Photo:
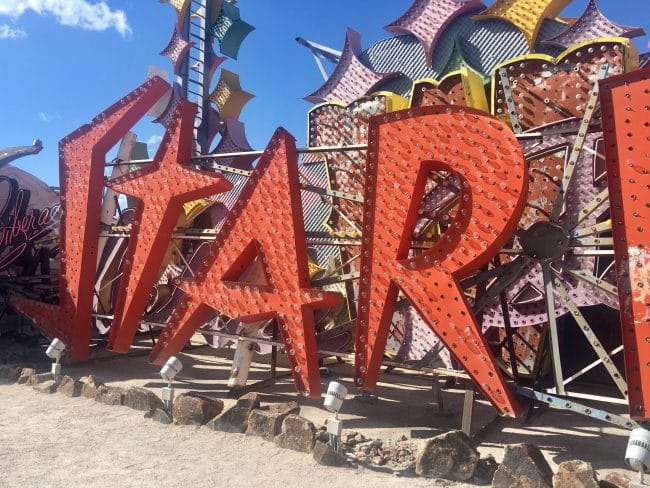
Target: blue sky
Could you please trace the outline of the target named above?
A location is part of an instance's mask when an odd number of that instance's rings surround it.
[[[40,155],[23,159],[17,165],[53,185],[58,185],[58,141],[141,83],[150,64],[171,70],[170,62],[157,54],[167,45],[175,19],[173,7],[151,0],[0,0],[0,148],[31,144],[33,139],[40,138],[46,147]],[[330,0],[326,1],[284,0],[240,0],[242,18],[257,28],[243,43],[238,60],[229,60],[221,66],[240,74],[242,87],[257,96],[244,108],[241,118],[246,124],[249,140],[254,148],[263,148],[277,126],[285,126],[303,145],[306,132],[306,114],[311,105],[301,99],[322,85],[322,79],[309,52],[293,40],[298,35],[338,49],[342,47],[346,26],[361,32],[363,48],[388,35],[381,27],[401,16],[412,0]],[[650,0],[601,0],[599,6],[609,18],[623,24],[640,26],[650,32]],[[135,130],[141,141],[153,140],[164,131],[146,118]],[[577,17],[583,10],[588,0],[574,0],[562,15]],[[647,51],[647,36],[635,41],[641,52]]]

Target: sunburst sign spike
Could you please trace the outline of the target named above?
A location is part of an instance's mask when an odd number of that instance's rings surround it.
[[[544,20],[548,18],[555,18],[572,0],[497,0],[493,5],[475,17],[478,21],[492,18],[501,19],[509,22],[516,26],[524,35],[531,50],[535,43],[540,28]]]
[[[220,114],[221,120],[232,119],[238,119],[241,112],[245,104],[255,96],[245,91],[241,88],[239,75],[228,70],[222,69],[219,82],[208,98],[216,104]]]
[[[387,31],[395,35],[411,34],[417,38],[425,50],[427,63],[431,66],[433,50],[439,37],[452,20],[461,15],[482,10],[486,6],[479,0],[415,0],[409,9],[399,19],[384,27]]]
[[[578,43],[601,37],[623,37],[632,38],[644,35],[646,34],[642,28],[626,26],[615,23],[610,20],[599,10],[597,0],[590,0],[585,12],[575,22],[559,35],[558,35],[543,42],[550,43],[559,45],[563,47],[568,47]]]
[[[160,0],[160,3],[168,3],[176,10],[177,20],[177,28],[181,29],[188,9],[191,3],[191,0]]]
[[[398,73],[378,73],[365,66],[358,57],[361,53],[360,33],[348,28],[345,43],[340,59],[332,74],[322,87],[304,99],[312,103],[333,102],[341,102],[348,104],[366,94],[372,92],[373,88],[398,75]]]
[[[176,25],[174,31],[168,45],[160,54],[167,57],[172,61],[174,69],[174,73],[178,74],[181,66],[190,48],[195,43],[186,41],[179,33]]]
[[[227,119],[224,123],[224,129],[223,136],[216,148],[214,153],[227,153],[253,151],[247,139],[245,132],[245,127],[243,123],[239,121],[231,119]],[[239,156],[241,157],[229,158],[215,161],[219,164],[230,166],[245,170],[252,170],[252,162],[258,157],[256,156]]]
[[[251,25],[241,20],[239,8],[228,2],[222,2],[219,14],[210,29],[210,33],[219,43],[221,53],[236,60],[243,40],[256,28]]]
[[[166,127],[169,123],[175,109],[181,98],[181,88],[178,83],[174,83],[168,100],[169,100],[166,107],[158,117],[154,121],[154,123],[160,123]]]
[[[463,51],[463,42],[461,38],[455,35],[453,48],[448,59],[447,63],[443,69],[440,74],[440,78],[452,72],[457,71],[468,66],[469,66],[465,58]]]

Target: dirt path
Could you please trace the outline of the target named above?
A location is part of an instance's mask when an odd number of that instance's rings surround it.
[[[278,448],[272,443],[244,435],[219,433],[203,428],[180,426],[166,426],[144,419],[141,413],[122,407],[109,407],[84,398],[70,399],[59,394],[49,395],[35,392],[31,387],[1,385],[0,393],[0,486],[4,488],[107,487],[249,487],[257,485],[265,487],[382,487],[431,487],[432,482],[422,479],[405,479],[364,470],[328,468],[320,466],[308,455]]]
[[[260,487],[402,487],[436,486],[433,481],[415,478],[405,479],[368,470],[326,468],[315,463],[310,455],[279,449],[272,443],[241,435],[219,433],[203,428],[166,426],[144,419],[141,413],[122,407],[110,407],[85,399],[70,399],[59,394],[49,396],[35,392],[31,387],[0,385],[0,487],[162,487],[250,487],[258,482]],[[479,398],[474,409],[472,435],[482,434],[478,449],[483,457],[493,455],[499,463],[503,460],[503,444],[529,443],[539,446],[553,469],[562,461],[581,459],[592,463],[600,478],[613,471],[634,476],[625,466],[623,457],[629,434],[626,430],[569,412],[548,409],[540,411],[527,422],[507,420],[493,422],[496,414],[485,400]],[[404,435],[411,438],[427,438],[459,427],[462,414],[464,390],[455,388],[444,391],[444,408],[441,412],[432,391],[432,378],[410,373],[383,374],[377,390],[380,400],[375,402],[357,401],[349,364],[331,363],[332,378],[347,385],[351,392],[340,414],[345,430],[360,432],[367,438],[396,439]],[[184,368],[175,381],[176,392],[196,391],[223,400],[228,409],[235,401],[228,397],[228,383],[232,350],[216,351],[203,347],[180,354]],[[82,364],[64,366],[64,373],[76,378],[93,373],[107,384],[124,387],[143,386],[159,394],[163,385],[157,368],[142,355],[109,357]],[[321,426],[329,415],[322,407],[322,399],[307,399],[296,394],[289,376],[280,376],[275,385],[259,389],[263,404],[296,400],[301,406],[301,415]],[[253,363],[250,382],[262,380],[268,376],[268,364]],[[322,378],[322,390],[326,389],[329,379]],[[441,482],[437,486],[454,486],[452,482]],[[621,406],[616,413],[624,413],[625,407]]]

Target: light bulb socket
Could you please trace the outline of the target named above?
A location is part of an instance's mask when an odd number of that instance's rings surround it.
[[[647,472],[650,468],[650,431],[640,427],[634,429],[631,434],[628,443],[625,455],[626,463],[633,469],[638,472]]]
[[[338,382],[333,381],[329,383],[326,396],[324,402],[324,406],[328,411],[333,412],[339,412],[344,401],[347,395],[348,391],[346,387]]]

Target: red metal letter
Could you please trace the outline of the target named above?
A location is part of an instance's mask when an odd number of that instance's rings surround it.
[[[213,309],[244,322],[253,322],[276,317],[278,321],[291,366],[294,380],[299,390],[311,395],[320,395],[320,384],[313,310],[337,304],[335,296],[310,287],[295,141],[285,130],[279,129],[243,189],[240,197],[217,239],[211,246],[208,256],[197,274],[197,280],[185,282],[180,286],[186,293],[152,352],[151,360],[160,365],[170,356],[179,352],[195,332],[205,321]],[[240,277],[257,255],[266,279],[266,284],[242,283]]]
[[[192,133],[196,106],[183,98],[177,105],[153,163],[143,170],[135,171],[111,181],[108,186],[114,190],[140,199],[136,209],[129,245],[125,255],[127,260],[120,286],[108,347],[117,352],[128,352],[171,238],[183,204],[189,201],[230,190],[233,185],[222,176],[189,168],[192,146]]]
[[[63,214],[60,226],[61,260],[60,304],[54,305],[13,297],[11,303],[14,308],[32,319],[45,335],[63,340],[68,347],[71,357],[78,360],[87,360],[88,354],[95,274],[96,267],[105,161],[106,154],[120,139],[169,89],[169,84],[156,77],[149,80],[94,119],[90,125],[85,125],[59,142],[61,199]]]
[[[650,69],[644,69],[601,81],[601,99],[611,215],[612,219],[621,322],[631,418],[648,421],[650,415],[650,253],[647,245],[650,226]]]
[[[376,384],[396,301],[400,291],[409,299],[424,319],[460,362],[482,392],[502,415],[518,415],[520,407],[509,391],[457,281],[487,263],[513,234],[524,207],[527,184],[525,163],[517,140],[505,124],[478,111],[449,106],[439,106],[414,109],[375,117],[371,121],[369,156],[367,164],[359,308],[356,345],[355,376],[357,384],[370,391]],[[461,191],[459,207],[449,229],[433,247],[414,257],[408,257],[417,211],[425,192],[425,185],[431,171],[443,171],[456,174],[460,182]]]

